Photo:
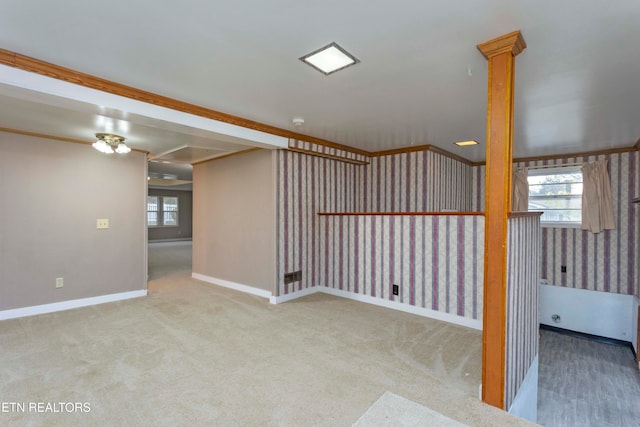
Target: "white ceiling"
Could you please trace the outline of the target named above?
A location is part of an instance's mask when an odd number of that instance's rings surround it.
[[[475,161],[484,159],[487,79],[487,63],[475,45],[520,28],[528,47],[517,57],[514,156],[523,157],[559,154],[631,146],[640,138],[640,84],[637,79],[640,66],[640,0],[467,0],[397,1],[367,0],[308,2],[293,0],[214,2],[184,0],[180,2],[113,0],[103,4],[74,0],[58,0],[54,2],[0,1],[0,47],[130,86],[293,131],[291,119],[299,115],[306,120],[298,132],[371,151],[432,144]],[[93,133],[102,131],[100,120],[112,122],[134,147],[150,151],[154,155],[185,146],[237,150],[237,141],[219,141],[219,136],[188,126],[171,126],[124,111],[106,108],[99,111],[47,100],[14,88],[0,87],[0,126],[79,139],[90,139]],[[362,62],[327,77],[297,59],[334,40]],[[482,144],[465,149],[454,146],[453,141],[475,139]]]

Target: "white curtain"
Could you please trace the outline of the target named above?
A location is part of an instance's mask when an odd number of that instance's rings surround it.
[[[524,167],[516,171],[514,175],[514,183],[513,204],[512,209],[514,212],[523,211],[528,211],[528,195],[529,191],[528,180],[528,168]]]
[[[615,229],[615,224],[611,192],[610,181],[607,169],[607,160],[600,160],[582,166],[583,180],[582,209],[582,229],[597,233],[607,229]]]

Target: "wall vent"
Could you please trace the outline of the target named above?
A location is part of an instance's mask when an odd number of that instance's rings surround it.
[[[291,283],[297,282],[302,280],[302,272],[303,271],[299,270],[298,271],[286,273],[284,275],[284,283],[285,285]]]

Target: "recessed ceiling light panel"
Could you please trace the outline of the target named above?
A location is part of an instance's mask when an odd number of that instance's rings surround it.
[[[299,59],[315,68],[324,74],[328,75],[345,68],[356,64],[360,61],[337,44],[334,42],[322,48],[308,54],[300,58]]]
[[[461,146],[467,146],[478,145],[478,142],[474,140],[468,140],[470,141],[465,141],[455,142],[456,145]]]

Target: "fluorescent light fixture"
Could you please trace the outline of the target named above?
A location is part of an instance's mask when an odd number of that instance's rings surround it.
[[[337,44],[337,43],[333,42],[332,43],[300,58],[299,59],[315,68],[327,76],[337,71],[356,64],[360,61]]]
[[[473,140],[467,140],[469,141],[465,141],[455,142],[456,145],[461,146],[468,146],[477,145],[478,143],[477,141]]]

